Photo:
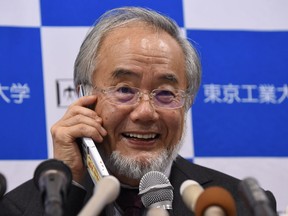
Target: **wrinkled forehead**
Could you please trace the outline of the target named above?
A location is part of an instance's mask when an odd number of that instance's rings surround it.
[[[129,21],[121,23],[121,24],[114,26],[110,29],[105,32],[102,36],[100,40],[100,41],[97,52],[99,54],[100,51],[103,44],[104,43],[108,40],[109,42],[109,38],[113,35],[120,35],[124,28],[125,29],[129,29],[131,30],[130,34],[135,34],[133,31],[133,29],[138,28],[145,29],[146,32],[155,33],[164,33],[168,34],[172,37],[170,34],[163,29],[154,25],[151,23],[146,22],[138,20],[129,20]]]
[[[163,31],[157,31],[153,28],[144,24],[138,26],[134,25],[123,26],[109,32],[102,41],[101,47],[98,51],[96,69],[94,72],[93,80],[102,78],[108,74],[105,73],[110,73],[110,78],[136,76],[141,77],[144,72],[151,74],[150,80],[155,75],[159,75],[158,77],[164,78],[168,81],[186,82],[185,73],[185,60],[183,51],[175,39],[165,32]]]

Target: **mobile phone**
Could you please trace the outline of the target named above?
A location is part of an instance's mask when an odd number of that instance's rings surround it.
[[[94,183],[96,185],[98,181],[104,177],[109,175],[108,171],[95,144],[93,140],[90,138],[86,137],[82,137],[81,140],[81,149],[84,163],[88,171],[88,172]],[[79,87],[79,97],[81,97],[85,95],[85,90],[82,84]]]

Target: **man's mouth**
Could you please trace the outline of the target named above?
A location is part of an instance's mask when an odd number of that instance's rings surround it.
[[[129,133],[123,133],[123,136],[127,138],[138,139],[146,140],[150,140],[158,138],[161,135],[154,133],[145,134]]]

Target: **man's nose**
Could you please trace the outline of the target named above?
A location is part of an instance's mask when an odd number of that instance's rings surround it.
[[[156,111],[152,100],[149,94],[150,93],[142,93],[140,97],[139,96],[139,100],[131,114],[132,119],[135,120],[150,121],[157,120],[159,117],[158,113]]]

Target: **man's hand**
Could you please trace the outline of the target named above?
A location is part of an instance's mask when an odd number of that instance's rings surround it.
[[[73,176],[73,180],[79,183],[81,183],[83,177],[85,172],[85,168],[83,164],[81,155],[80,150],[76,142],[76,139],[82,137],[88,137],[92,138],[95,142],[100,143],[103,141],[103,136],[106,136],[107,134],[106,130],[102,126],[102,118],[98,116],[96,112],[86,107],[96,104],[97,98],[94,94],[91,96],[86,96],[82,97],[75,102],[71,105],[69,107],[64,115],[58,122],[53,125],[51,129],[51,133],[53,141],[54,153],[54,158],[61,160],[70,167]]]

